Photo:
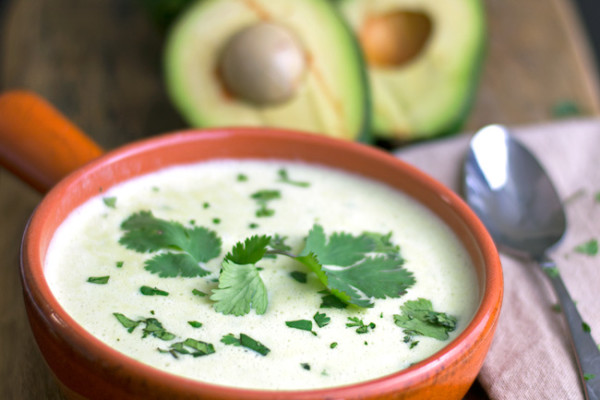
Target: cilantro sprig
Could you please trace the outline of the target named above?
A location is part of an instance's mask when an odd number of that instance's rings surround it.
[[[354,236],[346,233],[333,233],[327,238],[322,227],[316,223],[308,234],[305,248],[296,259],[313,271],[330,292],[346,303],[353,304],[360,307],[373,307],[372,298],[381,299],[388,297],[394,298],[399,297],[416,282],[412,274],[403,267],[404,259],[400,256],[399,251],[388,242],[382,240],[385,236],[378,236],[374,237],[372,233],[364,233],[358,236]]]
[[[219,255],[221,251],[221,240],[214,231],[204,227],[196,227],[188,228],[175,221],[169,221],[154,217],[150,211],[141,211],[132,215],[122,223],[121,228],[125,232],[118,242],[124,246],[139,253],[152,253],[163,251],[145,262],[145,269],[152,273],[157,274],[161,277],[193,277],[206,275],[210,272],[201,267],[200,263],[205,263]]]

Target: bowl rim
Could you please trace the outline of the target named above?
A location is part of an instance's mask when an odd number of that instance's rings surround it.
[[[496,248],[488,232],[475,214],[457,194],[420,170],[386,152],[358,143],[282,129],[256,128],[219,128],[206,130],[196,129],[177,131],[139,140],[110,151],[68,175],[49,191],[33,213],[24,233],[21,255],[21,276],[26,296],[30,297],[38,311],[50,320],[56,333],[69,345],[85,352],[88,357],[93,357],[118,366],[136,376],[165,385],[187,393],[201,393],[229,398],[275,399],[283,395],[294,398],[344,397],[350,393],[377,394],[409,386],[415,382],[428,379],[441,371],[447,363],[460,358],[486,332],[495,330],[503,293],[502,269]],[[169,147],[181,148],[192,143],[210,141],[221,142],[238,138],[267,142],[283,141],[296,146],[300,145],[318,148],[326,154],[332,151],[361,157],[366,161],[374,161],[377,168],[390,168],[393,173],[400,172],[414,182],[418,182],[422,189],[435,195],[435,201],[445,203],[466,226],[478,248],[485,267],[485,275],[480,283],[480,302],[470,322],[462,332],[439,351],[410,367],[382,377],[342,386],[303,390],[273,390],[238,388],[208,383],[170,373],[136,360],[112,348],[89,333],[64,310],[51,292],[43,274],[43,261],[51,233],[47,232],[53,221],[52,217],[66,196],[81,196],[74,188],[84,185],[87,191],[96,186],[92,176],[110,168],[121,165],[127,160],[146,156],[150,152]],[[158,169],[178,164],[173,162],[162,165],[150,163],[142,168]],[[130,177],[138,176],[147,172],[132,171]],[[117,184],[127,179],[119,179],[112,183]],[[392,178],[391,172],[386,172],[386,177]],[[237,156],[233,159],[249,158]],[[287,160],[298,160],[290,156]],[[79,201],[71,210],[83,202]],[[109,188],[101,185],[100,190]],[[348,168],[333,165],[344,170]]]

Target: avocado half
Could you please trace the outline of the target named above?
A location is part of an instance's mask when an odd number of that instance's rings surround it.
[[[482,64],[486,34],[484,8],[481,0],[339,0],[335,3],[359,39],[367,62],[368,75],[373,99],[373,134],[378,137],[399,140],[413,140],[453,133],[459,130],[470,109],[478,83]]]
[[[293,129],[346,139],[367,141],[370,124],[369,94],[363,62],[357,41],[334,5],[325,0],[203,0],[195,3],[184,11],[172,25],[166,39],[165,50],[165,71],[167,88],[172,101],[189,124],[198,127],[239,126],[265,126]]]

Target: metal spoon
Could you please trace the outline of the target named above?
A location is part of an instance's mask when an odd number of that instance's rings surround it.
[[[500,249],[514,255],[531,259],[539,264],[547,274],[555,290],[570,329],[572,342],[586,399],[600,400],[600,352],[576,308],[562,280],[554,262],[547,256],[547,252],[562,238],[566,229],[566,217],[559,197],[550,179],[533,155],[522,145],[511,136],[505,127],[498,125],[490,125],[480,130],[472,139],[464,167],[464,192],[467,202],[484,223]]]

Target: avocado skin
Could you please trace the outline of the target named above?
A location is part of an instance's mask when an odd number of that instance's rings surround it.
[[[341,45],[348,48],[348,57],[344,60],[342,68],[351,70],[355,67],[356,73],[352,85],[352,90],[356,89],[355,93],[348,93],[336,94],[342,98],[353,98],[356,103],[360,102],[360,124],[352,124],[352,131],[343,138],[358,141],[365,143],[372,143],[373,139],[371,132],[371,97],[368,88],[368,78],[363,59],[360,46],[353,33],[335,7],[329,0],[294,0],[306,4],[314,3],[317,12],[324,12],[332,14],[328,18],[336,21],[338,33],[342,30],[348,35]],[[173,61],[174,35],[182,21],[184,21],[200,8],[208,4],[223,2],[223,0],[198,0],[192,5],[186,7],[170,25],[167,35],[165,49],[164,64],[166,85],[173,104],[183,117],[191,126],[198,127],[233,126],[257,126],[253,124],[248,124],[238,121],[233,117],[225,123],[215,123],[210,115],[210,111],[205,106],[200,109],[197,104],[193,104],[188,99],[185,86],[175,82],[178,78],[173,78],[178,74],[173,72],[177,67],[176,62]],[[290,129],[305,130],[291,125],[288,119],[285,126],[280,126],[276,124],[265,124],[261,126],[280,127]],[[277,2],[286,3],[292,0],[271,0]],[[296,119],[301,120],[306,116],[298,115]],[[280,22],[275,17],[273,22]],[[319,134],[324,132],[310,131]],[[284,25],[286,21],[281,21]]]
[[[426,124],[417,123],[406,129],[399,129],[379,114],[378,102],[380,102],[371,80],[371,92],[373,97],[372,118],[372,134],[376,144],[385,147],[392,147],[399,144],[452,135],[460,132],[469,116],[475,100],[485,60],[487,39],[487,31],[485,21],[485,9],[482,0],[463,0],[471,10],[473,17],[472,23],[476,44],[473,49],[470,59],[463,61],[465,69],[468,69],[469,78],[467,83],[462,85],[454,90],[454,96],[452,104],[445,109],[439,109],[435,114],[430,116]],[[351,18],[346,14],[348,9],[356,4],[365,2],[369,0],[331,0],[352,26]],[[394,88],[404,100],[409,101],[411,97],[410,93],[404,93],[401,88]],[[404,6],[402,0],[389,0],[389,3],[397,3],[399,10]],[[370,76],[374,75],[371,67],[367,66]],[[355,20],[353,30],[357,36],[357,28]],[[402,73],[402,68],[398,68],[398,73]],[[435,6],[432,1],[428,6]]]

